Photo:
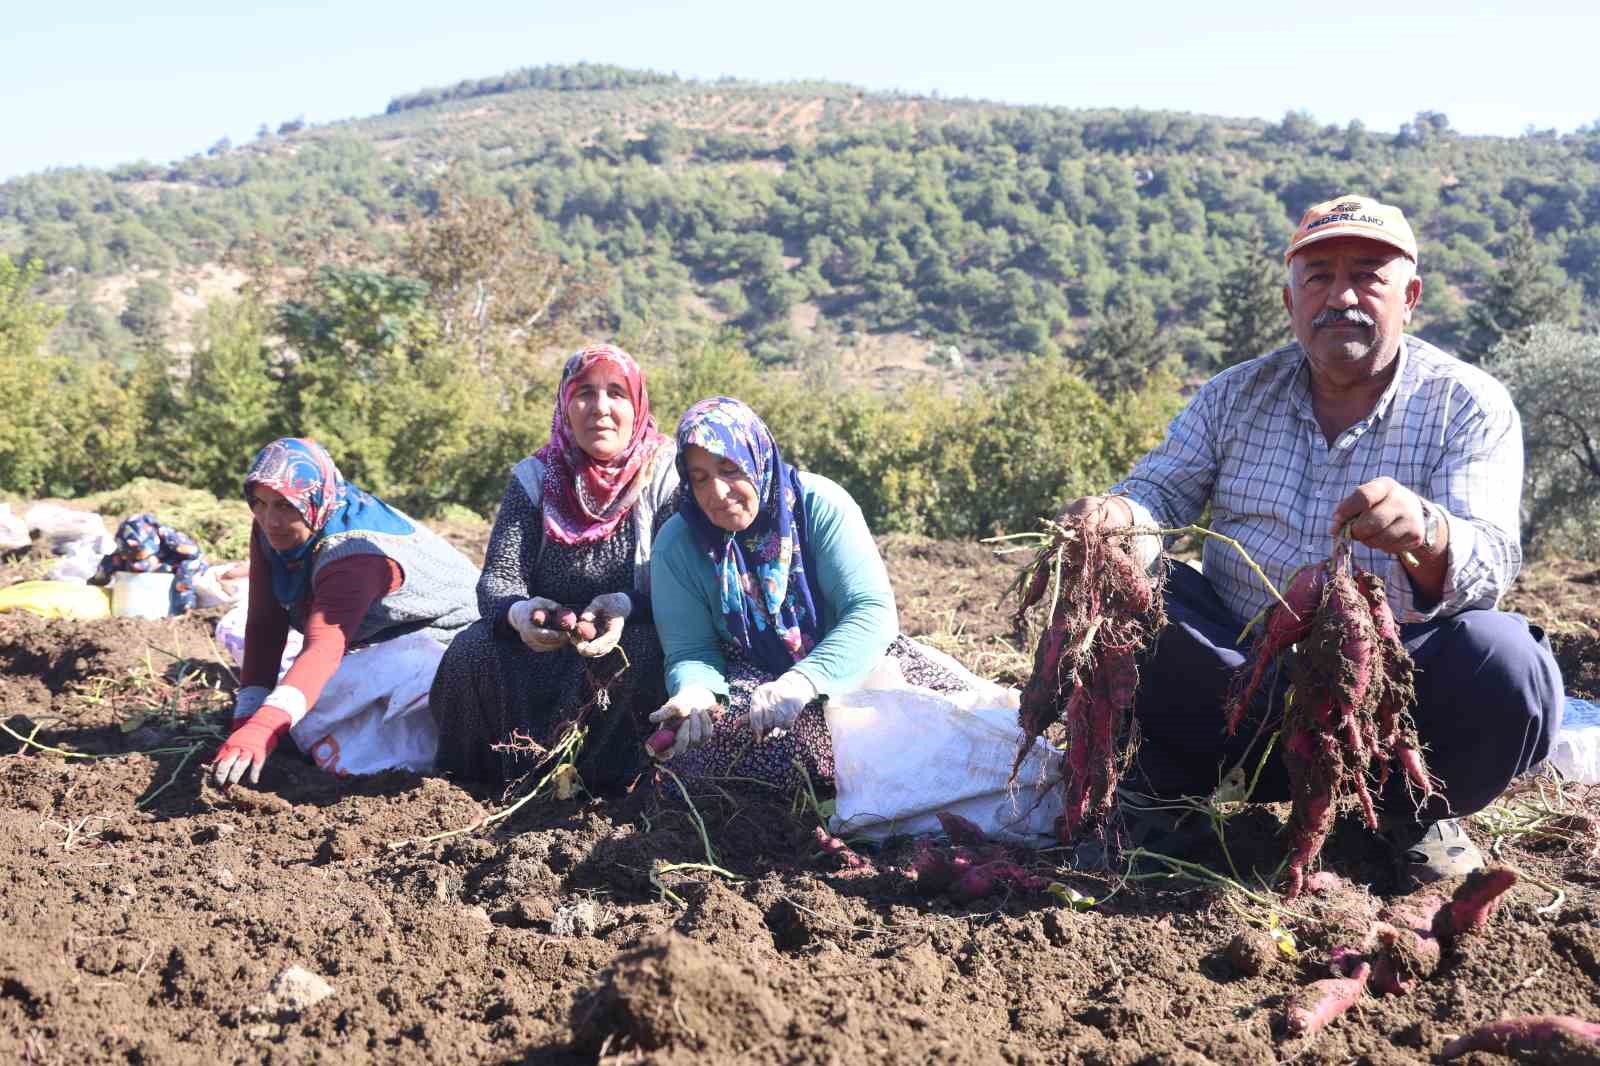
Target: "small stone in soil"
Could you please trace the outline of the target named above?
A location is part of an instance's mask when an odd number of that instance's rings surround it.
[[[283,1014],[298,1014],[334,995],[335,990],[320,976],[298,965],[291,965],[282,971],[274,980],[261,1005],[262,1013],[272,1016]]]
[[[200,828],[196,831],[192,839],[194,843],[200,844],[210,843],[231,835],[237,831],[237,827],[226,822]]]
[[[593,936],[601,923],[598,907],[589,899],[558,907],[550,923],[551,934],[559,936]]]

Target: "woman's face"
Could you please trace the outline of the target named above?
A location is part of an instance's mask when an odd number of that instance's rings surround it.
[[[304,545],[311,537],[313,532],[296,507],[278,491],[259,484],[251,487],[251,511],[272,549],[283,552],[292,551]]]
[[[684,456],[690,487],[700,508],[715,526],[729,532],[739,532],[748,528],[758,516],[760,501],[756,486],[738,465],[697,445],[690,445],[685,449]]]
[[[603,462],[614,458],[625,450],[631,438],[635,416],[627,381],[619,369],[602,361],[574,381],[567,404],[566,416],[577,444],[590,457]]]

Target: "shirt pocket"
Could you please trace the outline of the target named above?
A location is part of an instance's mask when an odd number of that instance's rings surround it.
[[[1383,445],[1374,457],[1376,461],[1363,472],[1363,480],[1371,480],[1381,476],[1388,476],[1412,491],[1424,497],[1429,496],[1432,478],[1440,459],[1439,447],[1421,434],[1397,421],[1388,428]]]

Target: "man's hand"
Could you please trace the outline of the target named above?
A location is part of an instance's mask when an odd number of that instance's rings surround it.
[[[1071,501],[1063,508],[1058,517],[1058,522],[1064,519],[1090,519],[1094,523],[1093,528],[1104,530],[1124,528],[1133,525],[1134,517],[1132,508],[1125,498],[1118,496],[1086,496]]]
[[[589,621],[596,624],[597,630],[595,637],[587,641],[573,639],[574,648],[581,655],[587,657],[599,657],[607,654],[615,648],[620,640],[626,620],[632,612],[631,598],[623,592],[597,595],[579,615],[579,622]]]
[[[517,633],[527,647],[536,652],[552,652],[567,642],[567,635],[559,630],[535,623],[532,617],[535,611],[546,612],[541,618],[541,622],[561,609],[561,605],[544,597],[533,597],[516,602],[509,610],[507,616],[508,623]]]
[[[1079,498],[1068,503],[1057,517],[1057,524],[1066,524],[1068,519],[1088,521],[1091,528],[1104,532],[1127,528],[1135,524],[1136,518],[1133,508],[1128,499],[1122,496],[1100,495]],[[1120,539],[1139,567],[1148,572],[1161,555],[1162,547],[1160,538],[1152,535],[1142,534]]]
[[[752,694],[749,713],[745,716],[756,739],[760,740],[774,730],[789,728],[807,704],[818,695],[811,681],[798,671],[790,670],[775,680],[757,687]]]
[[[222,745],[212,763],[212,771],[218,785],[230,785],[238,782],[249,771],[251,784],[258,784],[263,764],[290,728],[291,720],[287,711],[268,704],[258,710],[250,719],[236,729]]]
[[[650,721],[668,728],[677,723],[675,740],[671,747],[655,757],[664,761],[681,751],[709,740],[714,728],[713,712],[719,707],[717,696],[708,689],[697,686],[686,686],[648,717]]]
[[[1448,568],[1449,525],[1441,516],[1432,546],[1423,545],[1426,525],[1422,498],[1390,477],[1382,477],[1361,485],[1336,507],[1332,532],[1335,536],[1348,522],[1350,538],[1375,549],[1399,556],[1410,579],[1419,606],[1430,607],[1442,599]]]
[[[1379,551],[1394,555],[1418,551],[1424,545],[1424,518],[1421,497],[1390,477],[1380,477],[1358,487],[1336,506],[1330,534],[1336,536],[1349,524],[1348,536],[1355,541]]]

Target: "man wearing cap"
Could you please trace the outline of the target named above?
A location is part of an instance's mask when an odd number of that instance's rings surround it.
[[[1348,524],[1355,564],[1381,577],[1417,670],[1415,720],[1443,794],[1418,807],[1401,774],[1392,774],[1378,801],[1402,888],[1470,871],[1483,857],[1454,820],[1486,806],[1518,775],[1544,758],[1559,724],[1562,679],[1542,632],[1517,615],[1494,609],[1520,570],[1519,505],[1523,463],[1520,421],[1506,390],[1487,374],[1405,333],[1422,290],[1415,237],[1399,208],[1349,194],[1307,210],[1285,252],[1289,277],[1282,293],[1296,341],[1225,371],[1205,383],[1162,440],[1109,495],[1075,499],[1064,513],[1097,518],[1102,527],[1178,527],[1197,521],[1209,503],[1212,529],[1236,540],[1280,589],[1299,567],[1329,558],[1335,532]],[[1221,710],[1248,648],[1238,643],[1242,628],[1271,602],[1271,595],[1233,548],[1207,538],[1202,571],[1174,566],[1165,589],[1169,624],[1143,665],[1135,710],[1142,735],[1135,778],[1157,796],[1209,795],[1227,770],[1242,763],[1253,773],[1262,751],[1255,724],[1281,704],[1283,683],[1260,699],[1235,737],[1224,736]],[[1271,758],[1251,798],[1286,801],[1290,791],[1282,760]],[[1137,545],[1151,562],[1160,547],[1152,536]]]

